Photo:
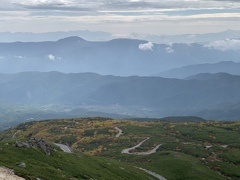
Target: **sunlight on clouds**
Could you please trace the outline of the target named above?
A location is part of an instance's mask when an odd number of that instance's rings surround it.
[[[54,55],[50,54],[46,56],[48,57],[47,58],[52,61],[56,61],[54,60],[56,59]]]
[[[147,42],[149,43],[141,44],[139,45],[139,49],[142,50],[146,51],[151,50],[151,52],[154,45],[150,42]]]
[[[215,14],[206,14],[192,15],[188,17],[190,18],[225,18],[236,17],[240,17],[240,13],[217,13]]]
[[[229,50],[239,50],[240,48],[240,40],[238,39],[225,39],[227,40],[222,40],[211,42],[208,44],[204,46],[206,47],[216,49],[224,51]]]

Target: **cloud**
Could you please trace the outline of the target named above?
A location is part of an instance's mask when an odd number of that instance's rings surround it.
[[[97,2],[84,0],[22,0],[20,3],[19,0],[10,0],[11,2],[17,6],[24,8],[27,10],[61,10],[62,12],[67,11],[96,11],[103,3],[101,0]]]
[[[192,1],[188,0],[104,0],[30,0],[1,0],[0,14],[1,28],[0,32],[7,31],[14,32],[19,31],[24,32],[28,31],[37,32],[80,30],[92,29],[110,32],[114,34],[128,34],[132,32],[154,34],[158,34],[203,33],[207,31],[222,31],[227,29],[239,29],[240,19],[240,1],[236,0],[196,0]]]
[[[172,47],[167,47],[166,50],[167,53],[174,53],[174,49],[170,48]]]
[[[220,40],[211,42],[208,44],[204,46],[206,47],[219,50],[223,51],[232,50],[239,50],[240,48],[240,39],[228,39],[224,40]]]
[[[15,0],[1,0],[1,7],[5,6],[10,7],[23,7],[27,9],[40,9],[45,10],[49,9],[56,10],[56,9],[63,10],[85,10],[90,11],[113,10],[125,10],[158,9],[187,9],[194,8],[198,9],[205,8],[209,9],[210,8],[239,8],[240,4],[239,0],[197,0],[193,1],[185,0],[150,0],[152,1],[146,0],[96,0],[98,1],[90,0],[21,0],[23,1]]]
[[[21,59],[26,59],[26,57],[24,56],[19,56],[21,55],[17,56],[13,56],[16,58]]]
[[[143,44],[139,44],[139,49],[141,50],[148,51],[146,50],[151,50],[151,52],[154,45],[150,42]]]
[[[50,54],[48,55],[47,56],[48,60],[55,61],[56,59],[56,57],[54,55]]]

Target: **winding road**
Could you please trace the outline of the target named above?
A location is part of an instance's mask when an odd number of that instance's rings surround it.
[[[159,179],[160,180],[168,180],[166,179],[162,176],[154,172],[144,169],[145,168],[135,167],[137,168],[144,171],[149,174]]]
[[[131,153],[130,151],[135,149],[139,147],[146,141],[151,138],[148,137],[142,141],[138,144],[130,148],[129,148],[122,150],[122,153],[128,154],[141,155],[147,155],[151,154],[156,153],[156,150],[162,145],[160,144],[155,147],[155,148],[150,151],[145,152],[141,152]],[[156,173],[140,167],[135,167],[155,177],[160,180],[167,180],[164,177]],[[56,145],[61,148],[64,152],[68,153],[72,153],[72,152],[71,148],[66,145],[57,143],[53,143]],[[122,129],[121,129],[117,127],[114,128],[119,131],[117,135],[116,134],[116,138],[120,137],[123,133],[122,134]]]
[[[156,150],[162,145],[160,144],[156,146],[156,147],[149,151],[145,152],[139,152],[131,153],[130,151],[135,149],[139,147],[146,141],[151,138],[148,137],[142,141],[138,144],[130,148],[129,148],[122,150],[122,153],[136,155],[147,155],[151,154],[156,153]],[[137,168],[144,171],[149,174],[155,177],[160,180],[168,180],[166,179],[162,176],[156,173],[140,167],[135,167]]]
[[[145,152],[141,152],[131,153],[130,151],[135,149],[139,147],[146,141],[150,138],[148,137],[142,141],[138,144],[133,147],[122,150],[122,153],[128,154],[143,155],[147,155],[151,154],[156,153],[156,151],[162,144],[157,145],[156,147],[149,151]],[[121,129],[117,127],[113,128],[117,130],[118,130],[118,135],[117,133],[116,138],[119,138],[123,133],[122,134],[122,129]]]
[[[122,153],[126,154],[141,155],[149,155],[155,153],[156,153],[156,150],[162,145],[160,144],[156,146],[156,147],[149,151],[145,152],[135,152],[133,153],[129,152],[141,146],[143,143],[149,139],[149,137],[148,137],[142,141],[138,144],[130,148],[129,148],[122,150]]]
[[[130,151],[135,149],[139,147],[146,141],[150,138],[148,136],[146,139],[142,141],[138,144],[130,148],[129,148],[122,150],[122,153],[129,154],[136,154],[134,153],[130,153]]]
[[[117,127],[113,128],[119,131],[117,135],[116,134],[116,138],[120,137],[123,133],[122,134],[122,129],[121,129]]]

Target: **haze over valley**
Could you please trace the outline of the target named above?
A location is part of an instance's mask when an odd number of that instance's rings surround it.
[[[126,180],[154,179],[165,180],[222,180],[226,179],[235,180],[240,179],[240,23],[240,1],[234,0],[108,0],[21,0],[1,0],[0,11],[0,163],[0,179],[62,180],[95,179],[113,180],[117,179]]]
[[[77,36],[73,36],[55,41],[29,42],[0,42],[0,57],[1,115],[5,120],[2,124],[2,128],[8,127],[20,121],[67,117],[102,116],[125,118],[144,117],[153,118],[162,118],[168,116],[196,116],[207,119],[228,120],[237,120],[240,116],[239,111],[240,97],[239,93],[240,71],[240,55],[238,39],[216,41],[203,44],[193,43],[156,44],[145,40],[129,39],[114,39],[107,41],[88,41]],[[9,112],[4,111],[7,107]]]

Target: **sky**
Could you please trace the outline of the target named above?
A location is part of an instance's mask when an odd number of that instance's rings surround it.
[[[240,30],[240,0],[152,0],[65,0],[1,0],[0,9],[0,32],[36,32],[34,33],[47,32],[79,30],[102,31],[109,32],[118,36],[124,36],[131,33],[148,34],[155,35],[186,34],[188,33],[193,34],[225,31],[229,29],[236,30]]]

